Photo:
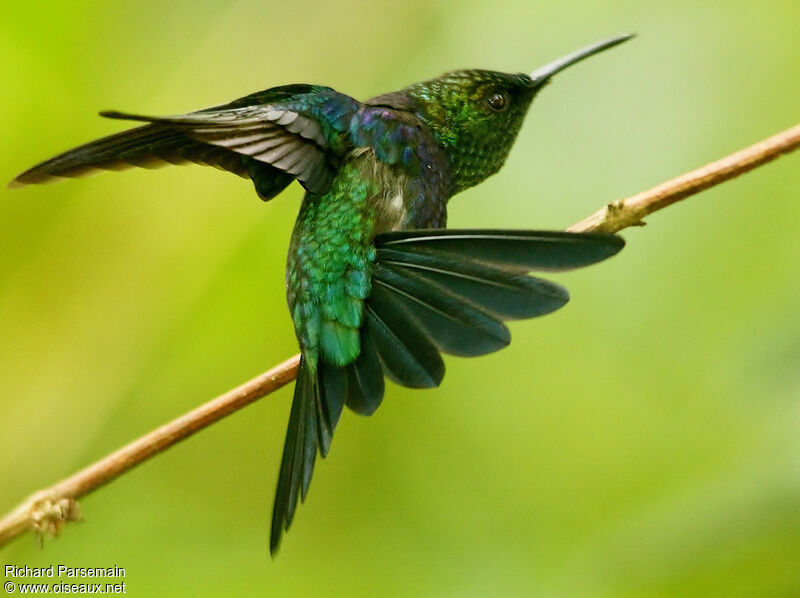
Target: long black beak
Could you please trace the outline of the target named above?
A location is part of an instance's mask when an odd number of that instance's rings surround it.
[[[587,58],[624,42],[635,36],[633,34],[626,34],[594,44],[567,55],[552,62],[534,71],[529,75],[532,81],[532,86],[536,87],[540,87],[547,83],[552,76],[572,65]]]

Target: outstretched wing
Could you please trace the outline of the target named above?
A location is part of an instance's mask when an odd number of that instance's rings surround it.
[[[178,116],[153,117],[115,112],[100,113],[107,117],[143,121],[151,124],[95,141],[66,152],[32,168],[16,178],[11,186],[45,182],[58,178],[80,176],[98,169],[117,170],[133,166],[151,167],[188,162],[212,165],[253,180],[261,198],[269,199],[279,192],[295,178],[309,191],[320,194],[327,189],[339,160],[347,147],[346,131],[351,117],[360,104],[352,98],[325,87],[305,85],[290,85],[252,94],[226,105]]]
[[[320,361],[314,368],[302,357],[274,504],[270,549],[275,555],[283,532],[291,524],[298,501],[306,497],[317,453],[326,457],[337,421],[345,405],[360,415],[371,415],[381,403],[384,393],[384,376],[405,387],[424,388],[439,386],[446,371],[441,352],[462,356],[482,355],[501,349],[510,342],[510,334],[503,321],[541,316],[561,308],[570,297],[561,285],[527,275],[533,270],[557,271],[578,268],[604,260],[621,250],[625,242],[616,235],[529,231],[435,229],[389,232],[375,237],[375,259],[371,268],[371,293],[366,302],[366,315],[360,338],[361,352],[355,361],[341,368]]]
[[[478,356],[499,350],[510,343],[510,333],[502,321],[538,317],[561,308],[570,299],[566,289],[554,283],[527,275],[532,271],[559,271],[583,267],[607,259],[622,249],[624,241],[616,235],[534,231],[474,230],[413,230],[385,233],[375,238],[376,256],[372,274],[372,291],[367,303],[367,325],[364,332],[372,338],[387,376],[405,387],[437,387],[444,375],[444,366],[438,351],[460,356]]]

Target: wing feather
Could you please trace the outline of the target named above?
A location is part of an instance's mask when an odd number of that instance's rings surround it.
[[[270,199],[295,178],[311,193],[325,193],[336,166],[348,147],[347,127],[351,116],[361,105],[350,97],[327,88],[303,85],[294,85],[275,88],[247,96],[226,105],[181,115],[158,117],[112,111],[100,113],[108,118],[141,121],[149,125],[114,135],[76,148],[38,165],[16,178],[11,186],[43,182],[60,178],[79,176],[97,169],[120,170],[131,166],[154,167],[168,163],[177,164],[189,161],[216,166],[253,179],[261,198]]]

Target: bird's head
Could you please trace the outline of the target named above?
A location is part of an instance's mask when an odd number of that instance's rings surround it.
[[[449,73],[435,79],[415,84],[402,91],[409,101],[409,105],[433,132],[437,140],[448,152],[455,177],[455,193],[478,183],[498,171],[505,161],[534,97],[550,80],[553,75],[583,59],[623,42],[633,36],[625,35],[595,44],[552,62],[529,74],[511,74],[482,70],[466,70]]]

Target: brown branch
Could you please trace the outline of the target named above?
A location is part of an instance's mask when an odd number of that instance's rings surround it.
[[[571,226],[568,230],[574,232],[616,232],[630,226],[642,225],[644,217],[701,191],[728,180],[775,159],[800,147],[800,124],[728,156],[626,199],[611,202],[587,218]]]
[[[211,424],[267,395],[295,379],[299,364],[299,354],[241,385],[135,440],[100,460],[49,488],[35,493],[0,521],[0,547],[30,527],[42,532],[58,533],[65,520],[73,520],[79,517],[75,500],[108,483],[132,468]]]
[[[0,520],[0,547],[29,528],[45,533],[56,534],[67,521],[80,518],[76,500],[111,481],[146,460],[226,416],[267,395],[296,378],[299,362],[299,354],[281,364],[226,393],[147,434],[53,486],[35,493]],[[639,194],[610,203],[594,214],[569,228],[573,232],[603,231],[615,232],[627,227],[641,224],[644,217],[710,187],[739,175],[800,147],[800,124],[761,142]]]

